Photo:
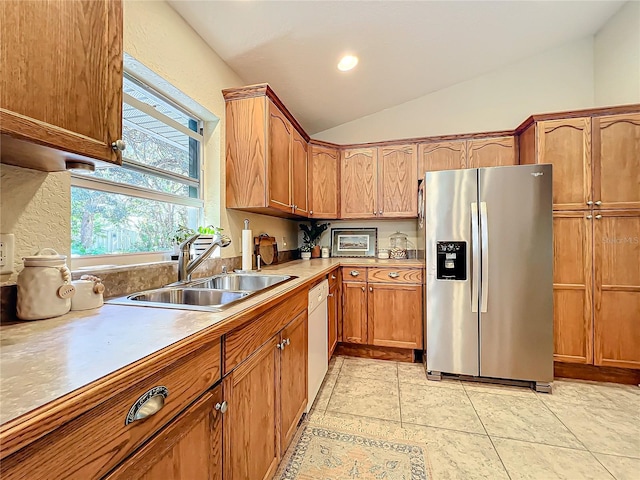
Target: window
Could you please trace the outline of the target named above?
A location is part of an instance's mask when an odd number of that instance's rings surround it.
[[[201,182],[202,121],[186,110],[126,73],[124,77],[123,139],[126,143],[122,166],[97,168],[93,175],[72,174],[71,207],[72,254],[76,256],[166,251],[171,249],[173,233],[178,225],[196,226],[200,223],[203,207]]]

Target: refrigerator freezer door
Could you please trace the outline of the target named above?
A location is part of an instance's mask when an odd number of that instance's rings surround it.
[[[479,188],[481,232],[486,233],[481,242],[485,248],[481,257],[483,276],[481,287],[480,340],[480,376],[547,382],[553,381],[553,254],[552,231],[552,172],[550,164],[488,168],[479,170]]]
[[[425,303],[426,325],[426,370],[478,376],[479,372],[478,356],[478,313],[473,313],[472,296],[473,277],[472,258],[474,248],[472,234],[472,204],[477,201],[477,169],[427,172],[424,180],[425,214],[424,227],[426,266]],[[442,250],[443,243],[450,243],[453,249],[461,246],[454,242],[466,242],[466,247],[457,251],[464,251],[466,268],[465,280],[457,280],[458,275],[452,275],[448,278],[438,279],[438,244]],[[459,259],[454,251],[445,258],[449,267],[454,268]]]

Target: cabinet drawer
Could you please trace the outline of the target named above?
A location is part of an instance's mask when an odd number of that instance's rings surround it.
[[[395,268],[369,268],[367,278],[368,282],[383,283],[404,283],[421,284],[423,280],[423,274],[422,269],[416,268],[417,269]]]
[[[301,312],[307,308],[308,298],[307,290],[304,290],[286,299],[258,318],[246,325],[234,330],[225,336],[224,351],[224,375],[226,375],[257,350],[262,345],[281,330],[294,318]]]
[[[160,429],[221,378],[221,347],[218,339],[179,359],[173,364],[141,380],[132,378],[130,387],[3,460],[0,469],[0,476],[3,480],[20,479],[93,479],[102,477]],[[125,424],[131,408],[145,393],[158,386],[166,387],[168,394],[161,409],[146,418]]]
[[[361,267],[342,267],[342,278],[344,282],[356,281],[359,282],[365,282],[367,277],[367,268]]]
[[[336,268],[336,269],[329,273],[327,277],[329,285],[329,289],[331,289],[338,285],[340,283],[340,279],[339,277],[340,272],[338,268]]]

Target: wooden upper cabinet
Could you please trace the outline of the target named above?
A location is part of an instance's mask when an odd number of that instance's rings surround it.
[[[281,359],[280,388],[281,452],[285,452],[295,433],[300,419],[306,409],[308,396],[308,378],[307,374],[308,368],[308,325],[307,314],[305,310],[289,324],[281,333],[280,338],[282,348]]]
[[[293,129],[292,142],[291,188],[292,194],[291,201],[295,214],[303,216],[308,216],[309,212],[308,201],[308,192],[307,188],[308,182],[308,145],[305,139],[301,136],[297,130]]]
[[[110,144],[122,138],[122,86],[123,58],[122,35],[122,0],[49,0],[36,2],[19,0],[3,0],[0,4],[0,71],[0,133],[8,135],[3,140],[2,157],[6,162],[49,171],[64,170],[64,153],[121,164],[121,156]],[[33,148],[35,143],[49,148],[49,155],[38,164],[20,163],[21,148]],[[16,138],[28,142],[16,142]]]
[[[468,162],[468,168],[480,168],[487,167],[516,165],[518,161],[517,151],[515,143],[515,138],[511,136],[482,139],[472,139],[468,140],[466,145]]]
[[[341,152],[341,218],[374,218],[378,217],[377,198],[377,148],[368,148],[346,149]]]
[[[224,392],[228,407],[224,420],[224,436],[225,440],[224,451],[224,480],[270,480],[277,468],[280,459],[279,418],[280,351],[276,346],[279,342],[279,336],[274,336],[247,360],[235,369],[223,380]]]
[[[415,144],[380,147],[378,153],[378,215],[384,217],[400,218],[417,216],[417,148]]]
[[[593,320],[592,297],[593,290],[592,271],[592,237],[593,217],[590,211],[571,212],[554,212],[553,219],[554,247],[553,253],[554,263],[554,360],[565,362],[589,364],[593,363]]]
[[[549,163],[553,165],[553,210],[579,210],[589,208],[588,202],[592,202],[591,147],[591,117],[586,117],[545,121],[538,122],[537,127],[538,144],[537,153],[537,163]]]
[[[412,349],[422,349],[423,345],[422,324],[423,326],[422,289],[422,285],[384,284],[368,283],[368,336],[367,343],[373,345]]]
[[[338,198],[340,151],[336,148],[331,148],[310,144],[309,172],[308,184],[309,200],[309,216],[315,218],[326,218],[333,219],[339,216]]]
[[[466,168],[466,149],[465,140],[460,141],[452,141],[425,143],[418,144],[418,178],[423,180],[425,171],[432,171],[456,169]]]
[[[208,392],[174,420],[141,448],[108,475],[104,480],[181,480],[185,479],[196,480],[222,480],[222,413],[215,407],[222,404],[222,387],[218,386],[212,392]]]
[[[292,128],[291,124],[284,114],[270,101],[268,101],[269,113],[268,121],[269,125],[268,172],[269,183],[268,194],[268,202],[269,206],[287,212],[292,212],[291,195],[291,176],[290,172],[291,166],[291,158]]]
[[[640,369],[640,210],[631,211],[594,211],[594,265],[595,279],[594,302],[595,353],[595,365]]]
[[[593,117],[593,136],[594,204],[603,209],[640,209],[640,113],[597,117]]]

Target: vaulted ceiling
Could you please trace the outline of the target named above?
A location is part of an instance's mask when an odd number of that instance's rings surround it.
[[[579,38],[595,34],[622,5],[622,1],[253,1],[215,1],[169,0],[173,7],[247,84],[268,82],[308,132],[312,134],[450,86]],[[335,66],[345,53],[355,53],[361,61],[353,71],[339,72]]]

